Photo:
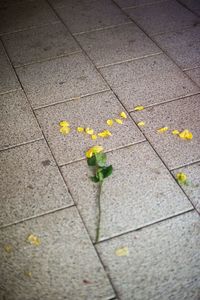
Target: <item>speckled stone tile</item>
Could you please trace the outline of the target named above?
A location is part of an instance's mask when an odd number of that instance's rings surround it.
[[[7,50],[14,66],[18,66],[38,61],[71,53],[78,51],[80,51],[80,48],[68,31],[66,29],[63,24],[58,23],[54,24],[50,24],[46,26],[41,27],[15,33],[3,36],[4,43]]]
[[[67,57],[63,57],[37,64],[17,68],[17,72],[33,108],[37,108],[43,106],[90,94],[108,89],[107,85],[100,75],[89,61],[85,55],[77,53]]]
[[[182,29],[187,26],[191,26],[197,22],[199,22],[199,18],[181,5],[177,1],[169,0],[171,1],[166,1],[152,5],[141,7],[131,9],[127,9],[126,11],[134,21],[142,27],[149,35],[153,35],[166,32]]]
[[[89,31],[111,26],[126,23],[131,21],[111,0],[100,0],[102,1],[94,0],[72,0],[67,2],[67,6],[60,8],[56,8],[59,15],[64,22],[72,33],[77,33]]]
[[[93,61],[98,67],[118,62],[136,58],[156,53],[160,53],[161,51],[137,26],[133,24],[129,24],[109,29],[102,30],[79,35],[76,36],[81,45]]]
[[[180,97],[184,95],[189,95],[199,91],[199,89],[168,57],[162,54],[121,64],[102,68],[101,71],[104,77],[118,96],[119,98],[129,111],[138,105],[142,105],[147,106],[156,104]]]
[[[200,117],[199,113],[200,107],[200,95],[196,95],[157,106],[150,108],[146,108],[145,110],[138,112],[133,112],[131,115],[136,122],[144,121],[146,125],[141,128],[144,133],[155,149],[169,168],[170,169],[174,169],[200,160],[200,137],[199,133],[200,123]],[[184,140],[171,133],[171,131],[176,129],[180,131],[187,129],[191,131],[193,135],[193,140]],[[168,131],[164,133],[158,133],[156,130],[165,126],[169,127]]]
[[[159,2],[165,1],[167,0],[114,0],[114,2],[115,2],[122,8],[134,7],[148,5]]]
[[[197,0],[179,0],[179,2],[186,6],[190,9],[192,10],[196,10],[200,9],[200,2]]]
[[[19,82],[11,65],[5,53],[2,43],[0,41],[0,69],[1,67],[0,76],[0,94],[3,93],[18,89],[20,89],[21,88]]]
[[[101,202],[101,207],[102,215],[101,222],[100,239],[103,240],[144,226],[188,210],[192,208],[192,206],[168,171],[164,166],[147,142],[145,142],[122,149],[114,151],[108,154],[108,163],[113,165],[113,175],[104,181]],[[90,181],[89,175],[92,175],[88,169],[86,161],[83,161],[72,164],[60,168],[63,174],[73,198],[77,205],[81,215],[92,238],[95,239],[97,212],[97,200],[98,186]]]
[[[25,300],[40,299],[47,300],[52,299],[65,300],[76,300],[91,299],[106,300],[114,297],[114,293],[103,268],[87,234],[83,224],[75,208],[70,208],[24,222],[1,230],[0,239],[0,246],[1,250],[0,259],[1,288],[5,290],[5,298],[8,300]],[[41,242],[39,246],[29,244],[26,240],[30,233],[38,236]],[[4,249],[5,245],[10,245],[11,250],[8,254]]]
[[[16,91],[16,92],[0,95],[0,150],[31,141],[42,138],[42,133],[32,112],[29,104],[23,92],[21,91]]]
[[[151,299],[158,300],[160,299],[165,300],[173,299],[180,300],[198,300],[200,293],[200,285],[199,281],[200,273],[200,258],[199,254],[200,242],[200,223],[198,214],[195,212],[190,212],[165,221],[141,230],[141,231],[130,233],[103,243],[98,245],[97,248],[103,262],[121,300],[147,300]],[[115,254],[115,251],[122,247],[128,247],[129,256],[120,257]]]
[[[36,110],[36,114],[39,122],[51,148],[59,165],[65,164],[77,160],[79,160],[85,157],[85,151],[90,147],[99,143],[107,150],[113,149],[139,142],[144,140],[143,136],[134,124],[129,117],[124,121],[123,126],[116,123],[110,128],[106,123],[106,121],[111,118],[118,118],[121,111],[123,111],[123,108],[112,92],[106,92],[91,96],[57,105]],[[88,134],[80,133],[76,132],[76,128],[79,126],[93,128],[96,134],[106,129],[110,130],[113,135],[108,138],[102,138],[100,137],[96,140],[92,140]],[[63,136],[59,131],[59,122],[62,120],[66,120],[70,123],[71,131],[69,135]]]
[[[196,26],[191,28],[176,32],[168,33],[169,34],[155,36],[154,39],[158,44],[169,56],[171,58],[183,69],[193,68],[196,67],[200,66],[200,26]]]
[[[187,183],[185,184],[181,184],[182,187],[189,198],[199,213],[200,213],[200,162],[196,163],[179,169],[177,169],[172,172],[176,177],[176,174],[182,172],[186,174],[187,178]]]
[[[0,152],[0,163],[1,167],[0,180],[0,192],[1,196],[0,209],[1,213],[0,218],[0,226],[4,226],[10,224],[35,216],[64,207],[71,206],[73,202],[68,192],[62,177],[60,174],[45,142],[41,140],[4,151]]]
[[[35,0],[33,1],[27,1],[19,2],[13,5],[3,6],[0,10],[0,34],[14,32],[19,30],[26,29],[31,27],[38,26],[58,21],[58,19],[45,0]]]
[[[185,72],[196,84],[200,86],[200,68],[194,68],[196,69],[189,70]]]

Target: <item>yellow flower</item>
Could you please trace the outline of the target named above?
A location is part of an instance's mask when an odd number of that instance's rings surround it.
[[[173,130],[172,133],[174,135],[179,135],[180,132],[177,130]]]
[[[136,111],[140,111],[144,109],[144,106],[137,106],[133,109]]]
[[[185,184],[187,180],[187,175],[186,174],[181,172],[182,173],[177,173],[176,176],[177,181],[181,184]]]
[[[141,121],[136,124],[139,126],[144,126],[145,124],[145,122]]]
[[[167,127],[163,127],[157,130],[159,133],[163,133],[167,131],[169,128]]]
[[[129,255],[129,251],[128,247],[124,247],[116,249],[115,254],[120,257],[123,256],[128,256]]]
[[[106,125],[112,126],[113,124],[113,120],[112,119],[108,119],[106,123],[108,124]]]
[[[60,131],[63,135],[67,135],[70,131],[70,127],[62,127],[61,126]]]
[[[116,123],[121,124],[123,124],[123,121],[119,119],[114,119]]]
[[[77,132],[84,132],[84,128],[82,127],[77,127]]]
[[[12,251],[12,246],[9,244],[8,244],[4,246],[4,250],[8,253],[11,253]]]
[[[70,125],[69,122],[65,121],[62,121],[58,124],[62,127],[68,127]]]
[[[103,138],[107,138],[108,136],[112,136],[111,132],[109,130],[105,130],[103,131],[99,133],[98,132],[98,136],[102,137]]]
[[[121,112],[120,115],[122,118],[126,119],[127,117],[126,113],[125,112]]]
[[[193,134],[188,130],[186,129],[180,133],[179,136],[179,137],[183,139],[190,140],[193,138]]]
[[[87,127],[85,130],[86,133],[90,135],[92,135],[94,132],[94,130]]]
[[[32,245],[39,246],[41,243],[40,239],[35,235],[31,234],[27,237],[27,240],[26,241]]]
[[[97,138],[97,135],[93,134],[92,136],[91,134],[91,139],[94,140],[98,139]]]
[[[88,149],[86,153],[85,154],[87,158],[91,158],[93,155],[94,154],[98,153],[103,151],[103,147],[101,146],[96,145],[96,146],[91,147],[93,148]]]

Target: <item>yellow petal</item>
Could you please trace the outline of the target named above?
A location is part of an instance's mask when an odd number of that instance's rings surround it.
[[[112,126],[113,124],[113,120],[111,119],[109,119],[106,121],[107,125]]]
[[[122,118],[126,119],[127,117],[126,113],[125,112],[121,112],[120,115]]]
[[[32,276],[32,272],[28,271],[25,271],[24,273],[26,276],[31,278]]]
[[[141,121],[136,124],[139,126],[145,126],[145,122]]]
[[[163,133],[167,131],[169,128],[167,127],[163,127],[157,130],[159,133]]]
[[[94,135],[91,135],[92,140],[96,140],[97,139],[97,135],[93,134]]]
[[[180,132],[177,130],[173,130],[172,133],[174,135],[178,135]]]
[[[186,129],[180,133],[179,136],[179,137],[183,139],[190,140],[193,138],[193,134],[188,130]]]
[[[116,123],[121,124],[123,124],[123,121],[120,119],[114,119]]]
[[[187,175],[185,173],[179,172],[181,173],[177,173],[176,176],[177,181],[181,184],[185,184],[187,180]]]
[[[84,132],[84,128],[82,127],[77,127],[77,132]]]
[[[94,132],[94,130],[89,128],[86,128],[85,131],[87,134],[92,135]]]
[[[144,109],[144,106],[137,106],[133,109],[136,111],[140,111]]]
[[[69,122],[65,121],[62,121],[58,124],[62,127],[68,127],[70,125]]]
[[[103,147],[101,146],[96,145],[96,146],[91,147],[93,148],[88,149],[86,153],[85,154],[87,158],[91,158],[93,154],[95,154],[103,151]]]
[[[122,256],[128,256],[129,255],[129,251],[128,247],[124,247],[116,249],[115,253],[116,255],[121,257]]]
[[[12,246],[9,244],[8,244],[4,246],[4,250],[8,253],[11,253],[12,251]]]
[[[112,136],[111,132],[109,130],[105,130],[103,131],[99,133],[98,132],[98,136],[102,137],[103,138],[107,138],[108,136]]]
[[[70,132],[70,128],[68,127],[62,127],[61,126],[60,131],[63,135],[66,135]]]
[[[32,245],[39,246],[41,243],[40,239],[35,235],[31,234],[27,237],[27,240],[26,241]]]

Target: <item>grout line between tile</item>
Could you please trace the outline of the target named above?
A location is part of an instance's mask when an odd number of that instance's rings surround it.
[[[0,92],[0,96],[11,93],[23,90],[20,88],[16,88],[18,89],[12,89],[5,92]]]
[[[149,3],[140,4],[136,4],[132,6],[119,7],[122,9],[120,10],[123,10],[136,8],[147,7],[145,6],[150,6],[164,2],[168,2],[170,0],[163,0],[155,1],[151,0],[153,1]],[[116,0],[112,0],[117,4],[115,5],[118,5]]]
[[[42,140],[44,140],[44,139],[42,136],[41,138],[35,139],[25,142],[17,144],[10,146],[0,149],[0,153],[1,152],[12,149],[18,147],[29,144]]]
[[[200,160],[196,160],[196,161],[185,164],[182,165],[174,168],[170,169],[170,172],[172,172],[178,169],[190,166],[195,164],[200,163]]]
[[[189,68],[185,68],[184,67],[183,72],[185,72],[196,69],[200,68],[200,64],[199,66]]]

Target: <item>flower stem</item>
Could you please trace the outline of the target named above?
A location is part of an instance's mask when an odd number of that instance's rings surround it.
[[[101,214],[101,194],[102,190],[103,180],[99,182],[98,200],[98,218],[97,222],[96,237],[95,242],[96,244],[99,240],[100,232]]]

